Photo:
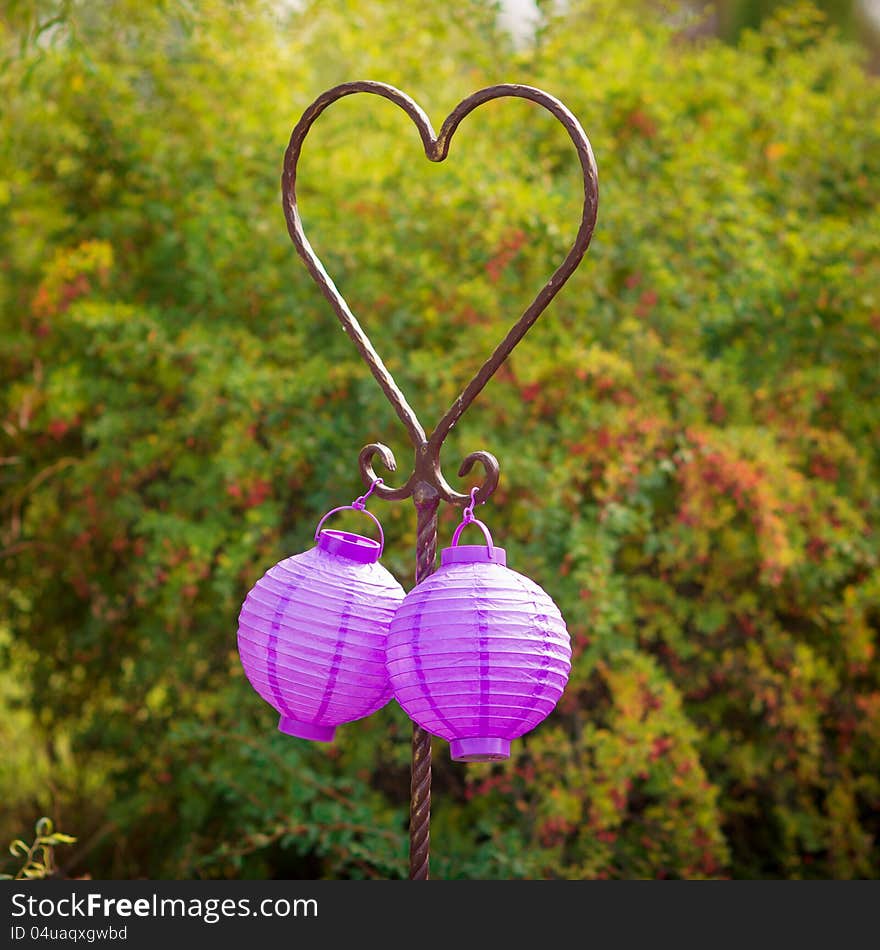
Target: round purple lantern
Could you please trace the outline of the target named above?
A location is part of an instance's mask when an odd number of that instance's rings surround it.
[[[548,594],[528,578],[506,567],[506,551],[494,546],[487,528],[467,513],[453,536],[452,546],[442,551],[440,568],[408,593],[393,619],[387,642],[387,666],[394,696],[410,717],[427,731],[450,742],[453,761],[483,761],[509,758],[511,741],[537,726],[555,707],[569,678],[571,653],[570,638],[559,610]],[[483,530],[487,544],[456,546],[463,527],[472,522]]]
[[[336,725],[367,716],[386,704],[391,696],[385,663],[386,638],[392,617],[405,596],[403,588],[378,561],[385,542],[379,525],[381,541],[346,532],[320,529],[327,518],[341,507],[325,515],[316,529],[316,547],[274,565],[249,592],[239,615],[238,648],[247,678],[258,694],[280,713],[279,730],[292,736],[319,741],[332,741]],[[350,506],[374,518],[359,499]]]

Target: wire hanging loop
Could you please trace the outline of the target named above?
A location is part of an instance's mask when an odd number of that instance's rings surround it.
[[[479,487],[473,487],[470,493],[470,504],[464,508],[462,520],[455,530],[451,543],[453,547],[458,546],[459,540],[464,528],[471,524],[473,524],[480,528],[484,536],[489,551],[491,555],[494,546],[491,534],[487,526],[481,521],[474,516],[474,509],[477,503],[476,497]]]
[[[474,514],[474,510],[477,504],[476,497],[479,488],[475,486],[470,492],[470,503],[463,509],[463,525],[469,524],[476,520]]]
[[[364,510],[366,506],[366,501],[373,493],[377,486],[383,484],[383,479],[380,477],[376,477],[372,482],[367,491],[362,495],[357,498],[351,503],[351,507],[356,510]]]

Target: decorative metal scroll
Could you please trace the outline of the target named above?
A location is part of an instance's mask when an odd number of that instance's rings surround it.
[[[578,120],[558,99],[539,89],[525,85],[501,84],[482,89],[461,101],[444,121],[437,135],[424,111],[409,97],[396,88],[380,82],[358,81],[339,85],[321,94],[305,111],[294,129],[285,155],[282,179],[283,208],[291,239],[310,272],[406,428],[415,451],[414,468],[404,484],[396,488],[380,483],[374,494],[387,500],[414,499],[418,514],[416,583],[435,570],[437,511],[440,500],[459,505],[484,503],[498,485],[499,466],[495,457],[487,451],[472,452],[462,463],[458,475],[464,478],[478,462],[486,474],[475,495],[456,492],[447,482],[440,468],[440,452],[446,436],[579,265],[589,245],[595,225],[598,203],[597,171],[591,146]],[[464,118],[479,106],[494,99],[513,97],[533,101],[551,113],[564,126],[576,150],[582,170],[584,198],[580,225],[568,254],[433,429],[429,436],[307,239],[296,199],[297,168],[304,140],[317,117],[338,99],[361,91],[381,96],[398,105],[415,124],[429,161],[440,162],[447,158],[453,135]],[[430,736],[414,724],[411,818],[410,823],[410,878],[428,878],[430,794]],[[391,449],[380,443],[370,443],[360,451],[359,467],[365,486],[375,483],[374,460],[377,456],[388,471],[395,472],[397,465]]]

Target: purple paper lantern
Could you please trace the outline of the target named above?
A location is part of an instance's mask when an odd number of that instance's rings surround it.
[[[274,565],[249,592],[239,615],[238,648],[247,678],[258,694],[280,713],[279,730],[289,735],[319,741],[332,742],[336,725],[367,716],[385,705],[391,697],[385,662],[386,637],[392,617],[405,596],[403,588],[378,561],[385,542],[379,525],[381,541],[341,531],[320,529],[327,518],[341,507],[325,515],[316,529],[316,547]],[[360,498],[350,507],[364,511]]]
[[[552,711],[564,690],[570,671],[571,643],[561,613],[548,594],[530,579],[507,568],[505,550],[494,546],[487,528],[476,519],[486,538],[486,545],[456,546],[465,520],[454,533],[452,546],[442,551],[440,568],[408,594],[393,619],[387,642],[387,663],[393,694],[408,715],[425,730],[450,742],[453,761],[484,761],[509,758],[510,742],[537,726]]]

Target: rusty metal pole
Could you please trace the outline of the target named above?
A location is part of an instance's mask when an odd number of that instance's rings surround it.
[[[435,570],[438,510],[441,501],[460,506],[484,503],[498,485],[499,464],[493,455],[485,451],[473,452],[464,459],[457,474],[465,478],[478,462],[486,474],[474,497],[455,491],[445,480],[440,467],[441,449],[446,436],[578,266],[589,245],[595,224],[598,204],[597,172],[591,146],[578,120],[560,101],[538,88],[506,83],[482,89],[463,100],[447,117],[437,135],[424,111],[403,92],[387,84],[369,81],[347,82],[324,92],[306,109],[293,131],[284,158],[282,181],[283,206],[289,234],[298,252],[408,432],[415,454],[413,471],[403,486],[395,488],[377,482],[373,462],[377,457],[389,472],[396,471],[396,460],[388,446],[372,442],[360,451],[359,468],[365,486],[375,485],[374,495],[387,500],[413,498],[417,512],[416,581],[417,585]],[[296,193],[297,169],[304,139],[318,116],[337,99],[357,93],[369,93],[386,98],[401,108],[416,125],[427,158],[435,163],[446,159],[453,135],[463,119],[481,104],[497,98],[511,97],[531,100],[553,114],[569,134],[580,161],[583,178],[583,204],[579,229],[565,258],[450,407],[428,437],[419,420],[308,241],[299,212]],[[412,745],[409,878],[423,880],[429,878],[429,832],[431,793],[431,736],[414,723]]]
[[[413,722],[411,780],[409,876],[411,880],[426,880],[429,876],[430,815],[431,799],[431,735]],[[415,584],[420,583],[435,571],[437,542],[437,517],[440,499],[436,489],[426,483],[416,485],[413,495],[417,516],[417,532]]]

